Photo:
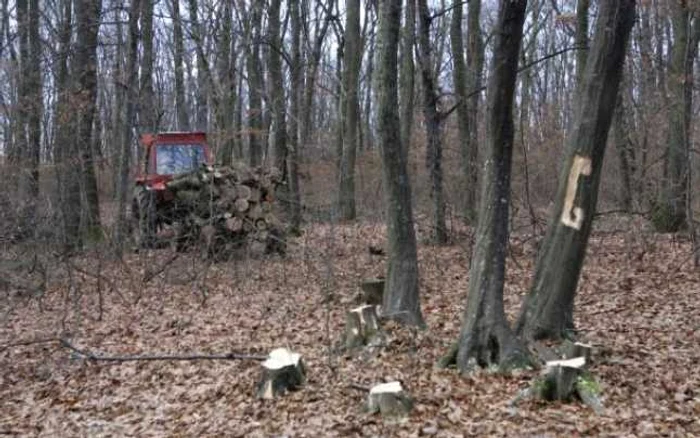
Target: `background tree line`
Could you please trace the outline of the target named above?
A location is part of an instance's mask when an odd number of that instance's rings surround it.
[[[255,165],[264,163],[284,169],[288,182],[285,196],[289,217],[296,227],[301,222],[303,205],[319,204],[346,219],[376,212],[376,204],[366,203],[368,184],[356,180],[370,165],[379,134],[377,77],[378,3],[374,1],[308,1],[224,2],[204,0],[164,1],[2,0],[0,30],[0,148],[8,183],[4,194],[18,201],[21,223],[33,223],[39,199],[58,200],[55,218],[61,222],[66,243],[73,245],[101,225],[100,207],[114,203],[117,242],[124,232],[132,170],[139,157],[138,134],[158,130],[203,130],[208,132],[220,163],[243,160]],[[484,138],[484,86],[493,51],[497,6],[488,2],[415,1],[402,4],[397,58],[401,140],[407,154],[417,211],[427,213],[435,241],[447,242],[448,220],[458,218],[473,224],[478,210],[478,174]],[[693,128],[697,106],[693,81],[700,30],[698,6],[694,1],[640,1],[635,26],[626,49],[628,54],[613,124],[613,152],[607,161],[601,200],[608,210],[648,213],[659,231],[677,231],[692,222],[692,171],[697,159]],[[550,158],[558,155],[573,119],[574,102],[592,34],[590,23],[599,14],[600,4],[588,1],[568,2],[534,0],[527,5],[514,102],[515,132],[513,206],[528,213],[534,227],[554,194],[555,173]],[[314,189],[326,177],[325,191]]]

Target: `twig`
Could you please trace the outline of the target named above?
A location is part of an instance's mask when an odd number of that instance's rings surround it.
[[[263,361],[267,359],[267,356],[243,354],[239,353],[213,354],[209,355],[205,354],[178,355],[160,354],[133,355],[123,356],[109,356],[98,354],[88,350],[78,348],[67,339],[61,337],[60,341],[62,346],[92,361],[117,362],[140,361],[158,361],[162,360],[179,361],[210,360],[250,360]]]

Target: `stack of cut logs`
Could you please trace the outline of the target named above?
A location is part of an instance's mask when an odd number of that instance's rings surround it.
[[[179,249],[197,242],[205,244],[209,256],[220,255],[247,243],[249,239],[265,243],[267,252],[283,252],[281,225],[272,212],[275,188],[282,183],[280,172],[273,168],[250,168],[241,163],[230,166],[203,166],[197,170],[177,176],[166,185],[174,197],[174,218],[177,240]]]

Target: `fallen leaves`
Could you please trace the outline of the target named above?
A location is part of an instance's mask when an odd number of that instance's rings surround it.
[[[686,261],[690,244],[661,236],[638,238],[630,233],[595,233],[590,245],[577,301],[576,322],[584,339],[596,346],[592,368],[603,389],[605,415],[597,416],[580,404],[524,402],[511,411],[507,403],[529,384],[535,372],[527,372],[508,377],[481,371],[463,377],[453,370],[438,370],[433,366],[458,336],[468,280],[469,245],[459,243],[449,247],[422,246],[419,250],[422,306],[429,330],[422,332],[390,327],[390,344],[372,356],[339,356],[331,351],[344,329],[346,311],[353,307],[360,280],[385,274],[382,258],[369,253],[367,245],[382,246],[384,227],[377,224],[345,225],[329,224],[312,226],[291,248],[288,259],[246,259],[204,266],[189,254],[172,261],[163,272],[142,284],[145,262],[159,266],[173,256],[165,250],[133,255],[121,263],[103,260],[100,275],[86,275],[74,270],[73,295],[67,295],[69,283],[63,271],[54,272],[41,308],[33,301],[10,302],[14,297],[3,298],[0,335],[0,387],[0,431],[26,436],[343,436],[617,436],[700,435],[700,353],[700,274]],[[95,364],[50,343],[15,343],[57,337],[66,330],[91,350],[118,355],[164,352],[178,353],[239,351],[264,356],[273,348],[286,347],[302,354],[309,370],[306,387],[275,401],[258,401],[253,398],[261,364],[247,361],[207,361]],[[406,422],[390,423],[362,411],[366,393],[347,389],[351,383],[368,386],[392,380],[401,381],[415,400],[415,409]],[[507,312],[513,318],[528,287],[535,249],[526,237],[513,236],[505,300]],[[103,280],[103,319],[98,321],[97,281],[108,279],[120,290],[115,291]],[[96,263],[89,258],[71,261],[83,271],[96,273]]]

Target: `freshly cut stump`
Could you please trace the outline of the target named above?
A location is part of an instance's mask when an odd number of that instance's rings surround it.
[[[546,374],[535,382],[531,390],[535,397],[548,401],[569,401],[576,398],[580,400],[599,414],[604,410],[599,397],[600,390],[592,375],[585,369],[586,361],[585,357],[581,356],[576,358],[557,361],[546,362]]]
[[[385,279],[381,278],[374,278],[362,281],[361,286],[360,284],[362,290],[361,301],[363,304],[374,305],[382,305],[385,282]]]
[[[346,349],[350,350],[366,346],[377,346],[384,343],[384,335],[379,325],[377,311],[377,306],[371,305],[364,305],[347,312],[346,319],[346,328],[344,338]]]
[[[373,414],[378,413],[385,417],[402,417],[406,416],[410,413],[413,404],[411,399],[403,390],[401,383],[396,381],[377,385],[370,389],[367,405],[368,411]]]
[[[591,360],[592,350],[592,346],[590,345],[578,342],[566,342],[564,348],[565,349],[564,354],[565,358],[571,358],[584,357],[587,365]]]
[[[306,370],[300,355],[283,348],[272,350],[269,355],[267,360],[262,364],[263,370],[261,379],[257,386],[256,398],[269,399],[273,399],[284,394],[288,391],[298,390],[305,383],[306,377]]]
[[[549,401],[559,400],[566,401],[570,400],[574,394],[577,379],[583,370],[586,362],[584,357],[577,357],[579,358],[555,361],[550,361],[546,363],[546,373],[536,386],[536,390],[540,398]]]

